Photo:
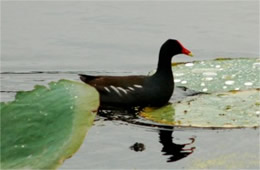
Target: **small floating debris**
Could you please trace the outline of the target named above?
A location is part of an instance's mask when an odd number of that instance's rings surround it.
[[[139,143],[137,141],[134,145],[130,146],[130,149],[136,151],[136,152],[140,152],[145,150],[145,145],[143,143]]]

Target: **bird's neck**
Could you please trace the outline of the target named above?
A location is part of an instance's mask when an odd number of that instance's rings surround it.
[[[172,57],[167,55],[167,54],[162,51],[160,51],[158,64],[156,73],[155,74],[159,75],[161,74],[165,76],[172,76],[172,72],[171,59]]]

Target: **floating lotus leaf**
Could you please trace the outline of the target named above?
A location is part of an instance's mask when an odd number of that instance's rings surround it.
[[[205,127],[229,128],[242,127],[259,127],[260,103],[259,93],[259,89],[254,89],[256,90],[238,91],[225,92],[219,93],[207,94],[189,97],[180,102],[174,103],[158,109],[152,108],[144,109],[144,111],[140,114],[147,119],[163,124],[178,126]]]
[[[79,148],[82,143],[87,131],[91,126],[97,109],[99,104],[99,95],[95,89],[85,84],[67,80],[60,80],[60,81],[50,83],[48,87],[42,86],[36,86],[34,90],[26,92],[18,92],[14,101],[6,103],[1,103],[1,169],[54,169],[60,165],[64,160],[72,156]]]
[[[259,77],[260,69],[260,59],[216,59],[218,60],[198,61],[187,63],[175,63],[172,67],[175,79],[175,86],[184,86],[190,89],[198,91],[207,92],[215,92],[235,90],[242,90],[254,88],[260,88],[260,75]]]
[[[254,167],[259,167],[259,155],[255,153],[245,152],[233,151],[236,153],[222,154],[220,155],[212,158],[206,157],[208,158],[196,158],[193,160],[192,161],[190,165],[187,166],[190,167],[185,169],[254,169]]]

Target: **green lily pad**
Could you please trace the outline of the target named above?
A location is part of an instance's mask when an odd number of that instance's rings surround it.
[[[6,169],[55,169],[66,159],[72,156],[79,148],[83,141],[87,131],[91,127],[99,105],[99,97],[98,93],[94,88],[82,83],[66,80],[61,80],[57,82],[51,82],[48,87],[42,86],[35,86],[34,90],[26,92],[18,92],[14,101],[6,103],[1,103],[1,168]]]
[[[236,91],[217,93],[188,97],[180,102],[174,103],[161,108],[147,108],[140,114],[147,119],[163,124],[178,126],[203,127],[229,128],[244,127],[259,127],[260,103],[259,92],[259,88],[254,90],[240,91]]]
[[[259,74],[260,70],[260,59],[218,59],[214,60],[202,61],[198,61],[187,63],[174,63],[172,68],[174,75],[175,86],[184,86],[190,89],[203,92],[208,92],[210,93],[215,92],[235,90],[242,90],[256,88],[260,88],[260,78]]]
[[[197,158],[193,159],[191,163],[187,169],[252,169],[252,167],[259,167],[259,155],[257,154],[252,153],[248,152],[244,153],[243,152],[235,151],[235,153],[226,154],[211,158]]]

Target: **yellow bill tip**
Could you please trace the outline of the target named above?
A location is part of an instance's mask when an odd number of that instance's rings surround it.
[[[188,56],[193,57],[193,54],[190,52],[188,55]]]

